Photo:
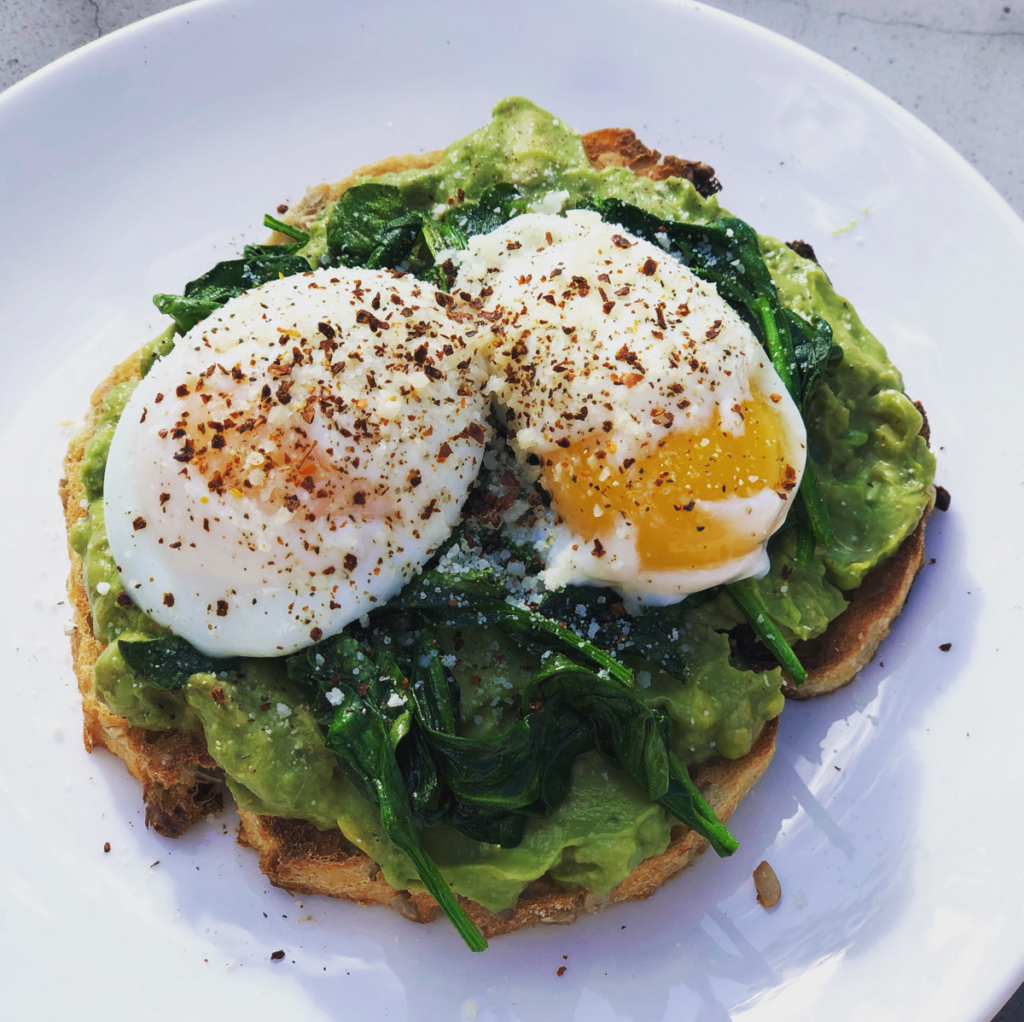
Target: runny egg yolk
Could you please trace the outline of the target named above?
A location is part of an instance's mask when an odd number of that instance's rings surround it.
[[[750,498],[771,489],[784,500],[795,487],[796,471],[787,459],[784,426],[779,413],[757,393],[741,407],[745,427],[739,436],[723,431],[718,412],[706,428],[696,432],[676,432],[643,446],[637,458],[615,459],[617,445],[614,439],[587,437],[544,459],[543,479],[557,510],[575,536],[599,540],[611,536],[624,520],[630,522],[641,569],[658,571],[712,567],[754,552],[764,541],[764,536],[743,526],[744,515],[729,514],[725,503],[732,498]]]

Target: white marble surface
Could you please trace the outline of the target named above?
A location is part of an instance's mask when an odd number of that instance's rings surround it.
[[[705,0],[714,6],[758,23],[819,52],[869,82],[915,114],[973,163],[1020,214],[1024,214],[1024,5],[1024,0],[711,0]],[[0,0],[0,89],[4,89],[71,50],[148,15],[178,5],[172,0]],[[996,1022],[1024,1022],[1024,987],[998,1016]]]

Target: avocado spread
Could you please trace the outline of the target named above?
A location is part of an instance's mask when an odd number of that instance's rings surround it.
[[[110,442],[134,383],[121,383],[106,396],[81,467],[88,513],[72,528],[71,543],[82,558],[96,636],[108,645],[95,666],[96,695],[131,724],[155,730],[201,729],[239,804],[259,813],[306,819],[325,831],[336,827],[381,865],[386,880],[399,889],[424,889],[410,860],[385,835],[378,812],[353,785],[329,750],[304,689],[288,679],[282,660],[245,660],[229,675],[195,674],[182,691],[168,692],[135,676],[118,651],[119,641],[165,634],[126,597],[106,540],[103,516],[103,479]],[[916,525],[929,497],[935,463],[920,432],[923,418],[903,392],[901,376],[848,302],[834,292],[824,271],[777,240],[761,237],[759,245],[783,304],[799,313],[827,319],[844,359],[821,378],[805,410],[810,452],[834,527],[835,542],[802,567],[796,563],[797,530],[785,527],[770,543],[771,571],[753,585],[788,641],[814,639],[847,607],[843,592],[857,587],[871,568],[888,558]],[[446,824],[421,831],[423,844],[453,889],[494,911],[510,908],[528,883],[544,874],[603,895],[644,859],[665,849],[676,821],[619,769],[589,751],[575,759],[569,793],[549,817],[529,819],[521,844],[512,849],[475,841]],[[703,199],[685,179],[640,179],[624,168],[592,169],[578,137],[567,125],[525,99],[500,101],[489,124],[451,145],[436,165],[375,179],[398,187],[408,204],[441,213],[456,194],[472,202],[497,183],[513,183],[527,201],[568,209],[585,198],[619,198],[664,219],[706,222],[725,214],[715,197]],[[745,620],[726,592],[683,613],[676,638],[690,673],[684,682],[638,657],[627,658],[644,701],[670,715],[675,753],[685,765],[716,757],[741,758],[783,705],[781,671],[754,671],[735,654],[728,632]],[[495,629],[479,627],[441,633],[441,648],[461,691],[462,734],[473,738],[494,734],[515,720],[523,688],[542,662]],[[315,268],[325,253],[329,208],[318,215],[302,253]],[[143,372],[173,344],[173,327],[145,346]]]

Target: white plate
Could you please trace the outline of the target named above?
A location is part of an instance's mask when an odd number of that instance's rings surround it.
[[[988,1020],[1021,979],[1024,955],[1021,798],[1024,778],[1020,541],[1014,527],[1022,518],[1020,289],[1024,273],[1024,226],[968,164],[897,106],[825,60],[752,25],[690,3],[353,4],[251,0],[183,6],[86,47],[16,86],[0,100],[0,176],[5,242],[0,253],[0,431],[4,455],[2,665],[5,722],[0,750],[0,968],[5,1008],[19,1018],[165,1019],[184,1010],[197,1018],[405,1019],[627,1019]],[[466,954],[447,924],[418,927],[385,910],[289,896],[266,883],[251,852],[235,847],[229,814],[172,843],[144,830],[138,787],[111,755],[85,756],[64,627],[64,539],[56,492],[62,450],[95,382],[159,326],[149,295],[173,289],[263,231],[260,216],[315,182],[392,153],[440,146],[485,121],[494,99],[523,92],[582,130],[627,124],[660,150],[712,162],[726,186],[722,201],[766,233],[812,241],[838,288],[850,297],[905,372],[908,391],[926,402],[952,511],[928,525],[929,565],[881,655],[853,686],[828,699],[786,706],[774,764],[732,822],[742,849],[728,862],[709,856],[647,902],[497,940],[484,956]],[[755,902],[750,872],[763,857],[772,861],[784,888],[784,902],[769,914]]]

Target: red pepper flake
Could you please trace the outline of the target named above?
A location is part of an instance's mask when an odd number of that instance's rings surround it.
[[[598,538],[595,538],[593,547],[591,552],[592,556],[599,558],[603,557],[606,553],[605,549]]]
[[[169,592],[163,594],[163,604],[168,607],[173,607],[175,602],[174,594]]]
[[[422,476],[420,470],[414,469],[410,471],[408,478],[408,482],[410,486],[414,488],[422,484]]]
[[[506,247],[508,251],[512,251],[517,250],[521,248],[521,243],[517,241],[508,241]]]
[[[383,320],[379,319],[370,312],[364,309],[360,309],[356,316],[356,322],[360,324],[367,324],[370,330],[375,332],[390,329],[390,324]]]
[[[218,617],[226,617],[228,613],[228,603],[224,600],[217,600],[217,606],[216,613]]]
[[[185,463],[189,462],[193,459],[195,452],[191,439],[186,439],[182,448],[174,454],[174,460]]]
[[[560,977],[564,976],[568,968],[564,965],[559,967],[556,971],[556,976]]]
[[[176,395],[180,398],[187,396],[189,394],[189,390],[186,385],[182,384],[176,388]]]
[[[314,626],[310,631],[310,635],[311,639],[315,642],[319,642],[323,636],[323,632],[321,628]]]
[[[350,572],[356,569],[358,562],[358,558],[353,553],[346,553],[343,559],[343,565],[346,571]]]
[[[147,523],[145,517],[139,516],[134,519],[133,523],[133,527],[134,531],[138,531],[143,529],[147,527]]]
[[[952,646],[952,642],[945,642],[947,643],[940,644],[938,648],[943,652],[947,652],[951,650]]]
[[[155,403],[160,404],[164,399],[164,393],[158,393],[155,397]]]
[[[640,268],[640,272],[647,276],[652,276],[656,272],[658,265],[657,261],[649,257]]]
[[[109,853],[111,850],[111,846],[109,842],[105,842],[103,848],[104,853]]]
[[[215,704],[220,705],[224,703],[226,699],[225,692],[221,686],[216,686],[210,691],[210,695]]]
[[[432,498],[428,505],[419,516],[421,520],[429,520],[433,513],[438,513],[440,509],[436,508],[437,498]]]
[[[720,319],[716,319],[711,326],[706,332],[706,339],[713,339],[718,336],[722,328],[722,322]]]
[[[126,592],[122,591],[118,595],[116,599],[116,604],[119,606],[124,608],[132,606],[132,601]]]
[[[610,314],[616,303],[612,300],[604,302],[602,307],[605,315]]]
[[[614,234],[611,239],[614,246],[618,248],[625,249],[631,248],[631,243],[624,237],[618,234]]]
[[[449,443],[446,441],[442,443],[438,452],[437,461],[441,463],[445,462],[453,453],[452,449]]]
[[[270,957],[272,961],[280,961],[284,959],[285,955],[285,950],[277,950],[272,953]]]
[[[365,683],[357,683],[355,687],[358,695],[365,698],[369,693],[369,685]]]

